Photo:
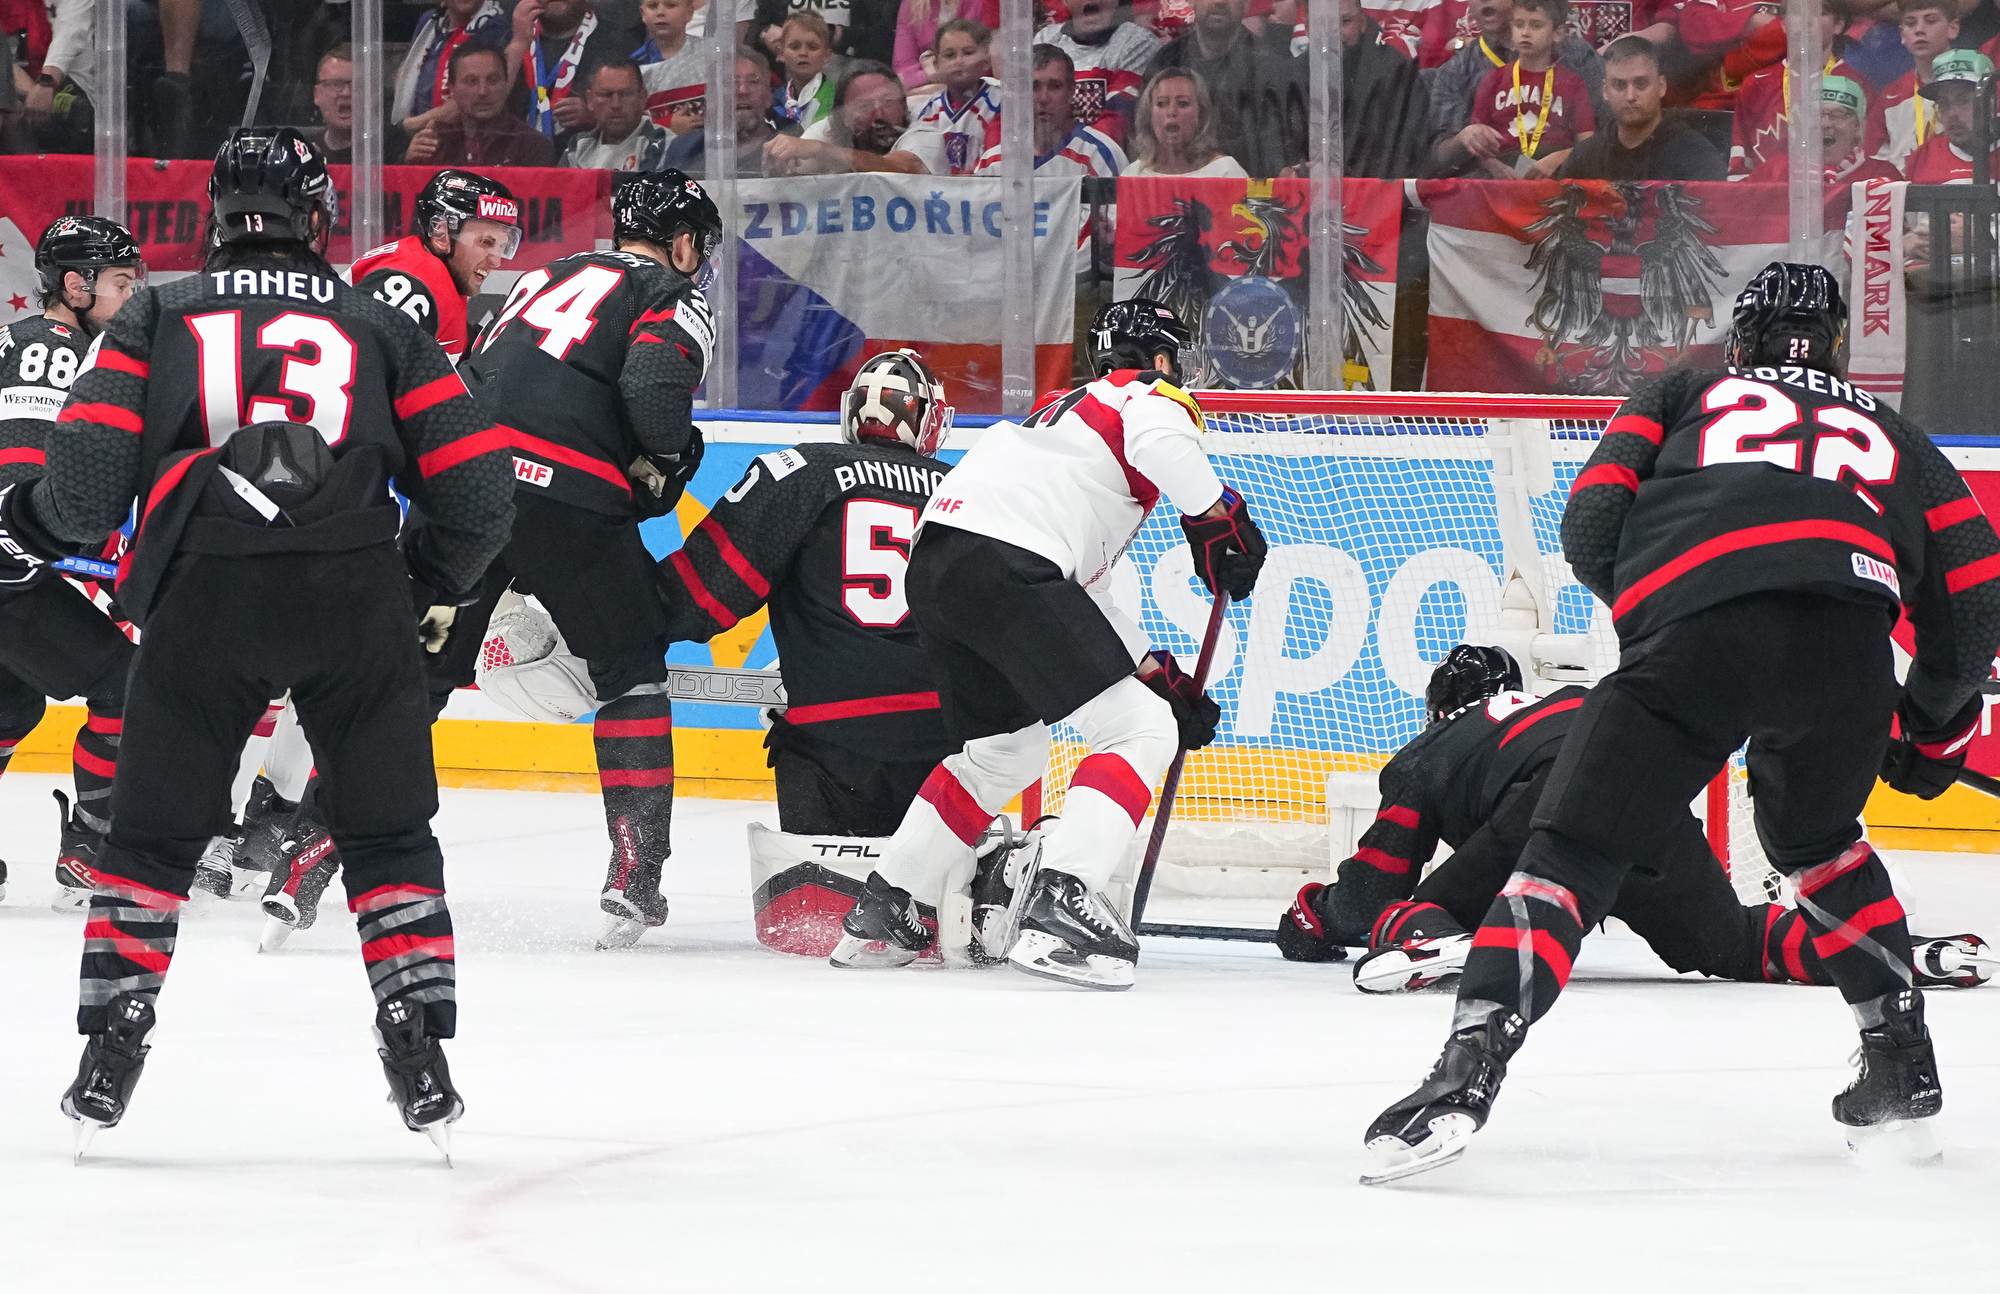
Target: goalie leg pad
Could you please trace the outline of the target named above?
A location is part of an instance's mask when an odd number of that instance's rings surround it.
[[[876,869],[890,846],[888,839],[788,834],[753,823],[748,832],[756,936],[759,943],[778,952],[823,959],[830,956],[841,937],[841,922],[860,895],[870,872]]]

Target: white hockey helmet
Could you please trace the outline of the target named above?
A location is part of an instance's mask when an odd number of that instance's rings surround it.
[[[840,424],[843,441],[858,445],[863,438],[895,439],[927,456],[934,454],[949,434],[955,416],[941,382],[915,350],[901,349],[874,355],[862,363],[843,398]]]
[[[476,667],[477,682],[483,694],[524,718],[548,722],[570,723],[599,708],[586,661],[572,654],[546,611],[540,605],[510,591],[503,595],[489,624]]]

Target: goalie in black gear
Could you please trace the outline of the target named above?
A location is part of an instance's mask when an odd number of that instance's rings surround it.
[[[1738,298],[1721,370],[1678,369],[1636,391],[1621,408],[1573,486],[1562,524],[1563,551],[1578,579],[1607,605],[1622,648],[1618,667],[1588,693],[1552,770],[1517,869],[1481,922],[1461,979],[1452,1033],[1428,1080],[1377,1118],[1364,1135],[1380,1182],[1452,1161],[1486,1120],[1512,1057],[1561,992],[1585,932],[1609,912],[1636,857],[1631,842],[1658,838],[1746,739],[1758,837],[1772,866],[1791,879],[1823,966],[1853,1010],[1860,1033],[1860,1076],[1832,1102],[1851,1143],[1888,1130],[1914,1150],[1943,1103],[1907,926],[1888,874],[1863,836],[1859,815],[1878,774],[1900,789],[1934,797],[1953,781],[1981,719],[1981,690],[2000,642],[2000,539],[1956,470],[1923,432],[1845,378],[1846,316],[1837,281],[1823,267],[1779,263],[1762,270]],[[1904,686],[1894,674],[1889,631],[1905,610],[1917,636]]]
[[[121,734],[126,683],[133,651],[130,640],[80,587],[64,579],[37,579],[22,585],[0,585],[0,772],[4,772],[15,748],[40,723],[47,697],[84,699],[88,716],[72,747],[75,794],[74,808],[56,791],[62,821],[55,870],[57,909],[87,906],[94,883],[94,862],[109,828],[110,800]],[[69,391],[84,367],[91,342],[146,281],[139,246],[129,232],[115,222],[95,216],[63,216],[50,224],[38,240],[34,255],[42,312],[0,328],[0,490],[21,486],[43,475],[50,436],[60,434],[56,421]],[[108,589],[123,537],[114,533],[98,553],[71,559],[68,573]],[[4,890],[6,866],[0,862],[0,890]]]
[[[955,745],[946,735],[935,682],[907,602],[905,575],[917,520],[947,469],[933,457],[951,428],[953,412],[941,383],[915,351],[901,350],[875,355],[860,366],[841,402],[841,443],[805,443],[760,455],[659,570],[672,640],[706,641],[768,604],[789,708],[773,714],[767,741],[783,835],[751,829],[759,940],[785,950],[825,957],[838,939],[837,928],[870,870],[870,845],[894,831],[926,777]]]
[[[1425,698],[1431,725],[1400,751],[1380,773],[1381,808],[1331,885],[1308,884],[1279,923],[1276,942],[1288,960],[1332,961],[1349,945],[1369,950],[1353,967],[1356,987],[1378,993],[1454,984],[1471,950],[1473,931],[1513,873],[1558,753],[1583,704],[1586,689],[1568,686],[1540,699],[1523,691],[1519,665],[1500,647],[1459,645],[1435,669]],[[1639,935],[1675,970],[1749,982],[1831,983],[1799,911],[1775,903],[1741,904],[1693,815],[1681,815],[1656,839],[1636,842],[1635,862],[1609,912]],[[1973,986],[1988,979],[1985,944],[1971,935],[1919,940],[1918,975],[1925,984]],[[1429,875],[1418,879],[1441,842],[1454,852]]]

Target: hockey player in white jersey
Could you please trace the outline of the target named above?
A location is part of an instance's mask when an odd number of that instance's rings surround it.
[[[970,883],[978,840],[1008,801],[1042,774],[1049,750],[1049,725],[1068,717],[1090,746],[1071,779],[1064,816],[1032,844],[1015,897],[1016,928],[1006,959],[1025,972],[1103,989],[1130,988],[1139,949],[1122,915],[1102,894],[1145,817],[1156,785],[1179,746],[1197,748],[1213,738],[1220,712],[1167,652],[1156,651],[1108,599],[1109,571],[1153,507],[1163,496],[1181,511],[1198,572],[1213,594],[1250,595],[1266,550],[1241,496],[1221,485],[1202,448],[1200,407],[1174,384],[1190,331],[1168,308],[1136,298],[1101,309],[1089,334],[1096,380],[1046,404],[1020,427],[995,426],[948,475],[923,513],[907,577],[907,598],[937,678],[946,730],[965,745],[930,774],[849,916],[831,962],[840,967],[906,966],[932,939],[918,911]]]

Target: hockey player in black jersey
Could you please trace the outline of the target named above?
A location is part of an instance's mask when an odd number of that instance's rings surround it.
[[[572,255],[523,274],[462,371],[483,405],[508,421],[501,432],[513,451],[518,513],[510,542],[482,584],[432,674],[433,708],[441,710],[453,687],[471,683],[488,618],[509,585],[542,601],[572,652],[587,661],[599,708],[593,732],[612,856],[599,903],[608,916],[604,946],[627,946],[667,918],[659,881],[669,850],[673,771],[670,702],[666,685],[667,610],[638,523],[671,512],[700,459],[702,442],[691,420],[692,400],[709,360],[714,324],[695,280],[722,240],[721,216],[698,182],[671,171],[617,177],[612,195],[613,250]]]
[[[1279,923],[1276,942],[1285,958],[1306,961],[1336,960],[1348,945],[1370,950],[1353,965],[1356,987],[1375,994],[1455,983],[1472,948],[1471,934],[1515,869],[1557,755],[1588,694],[1582,687],[1566,687],[1540,698],[1524,693],[1519,665],[1501,647],[1466,645],[1455,646],[1433,673],[1426,698],[1431,725],[1397,753],[1381,772],[1382,807],[1331,885],[1308,884]],[[1643,842],[1609,912],[1643,938],[1675,971],[1753,982],[1830,983],[1800,912],[1775,903],[1741,904],[1693,815],[1684,812],[1657,839]],[[1921,940],[1916,961],[1918,982],[1933,986],[1975,986],[1988,979],[1985,945],[1972,935]],[[1418,880],[1440,842],[1452,848],[1449,859]]]
[[[55,871],[57,908],[77,908],[89,903],[94,861],[109,825],[111,787],[118,754],[131,641],[84,592],[64,579],[36,579],[22,586],[0,586],[0,772],[4,770],[15,748],[41,721],[47,697],[84,699],[88,715],[71,751],[76,799],[73,809],[57,791],[62,821]],[[43,313],[0,327],[0,491],[33,480],[44,472],[48,438],[93,339],[144,283],[145,271],[137,241],[118,223],[95,216],[64,216],[53,222],[39,238],[34,256]],[[83,575],[107,573],[113,563],[97,554],[71,567]],[[0,862],[0,890],[6,879],[5,864]]]
[[[1857,1016],[1861,1073],[1831,1106],[1852,1142],[1885,1131],[1918,1154],[1943,1099],[1904,917],[1882,864],[1862,836],[1858,815],[1878,774],[1898,789],[1933,797],[1951,786],[1979,724],[1980,690],[2000,641],[2000,540],[1958,473],[1922,432],[1845,378],[1846,314],[1835,279],[1821,267],[1778,263],[1763,269],[1739,298],[1724,350],[1728,369],[1674,371],[1628,398],[1573,486],[1562,529],[1565,556],[1579,579],[1608,605],[1621,642],[1620,665],[1588,695],[1553,770],[1518,867],[1484,918],[1460,983],[1452,1034],[1428,1080],[1369,1126],[1370,1181],[1390,1180],[1455,1160],[1487,1118],[1511,1059],[1562,988],[1585,930],[1608,913],[1640,842],[1664,830],[1747,737],[1758,836],[1773,867],[1792,878],[1821,963]],[[1915,658],[1899,693],[1888,632],[1905,606],[1916,633]]]
[[[134,297],[101,335],[49,442],[47,475],[0,498],[0,578],[34,581],[70,546],[97,544],[137,506],[138,526],[118,586],[120,603],[144,632],[130,679],[112,822],[84,932],[79,1029],[87,1039],[77,1077],[62,1100],[82,1140],[123,1118],[142,1066],[198,855],[227,822],[229,779],[245,739],[275,691],[290,688],[319,761],[327,819],[346,862],[346,885],[375,999],[380,1058],[405,1124],[439,1138],[462,1109],[439,1045],[455,1031],[454,948],[439,848],[428,823],[437,806],[419,636],[438,636],[502,545],[512,513],[507,440],[484,419],[435,342],[405,316],[338,281],[322,254],[336,215],[333,185],[318,149],[289,129],[240,129],[219,149],[210,182],[210,252],[204,271]],[[420,501],[430,524],[400,550],[391,484]]]

